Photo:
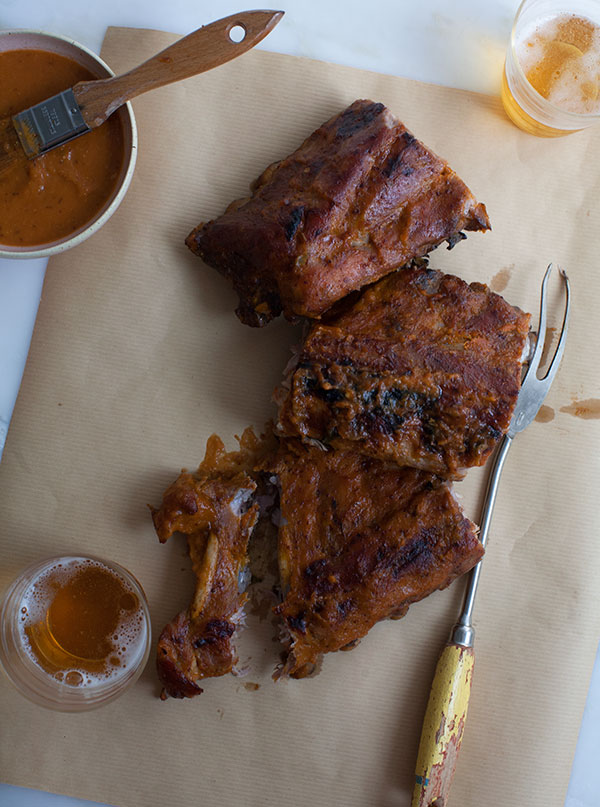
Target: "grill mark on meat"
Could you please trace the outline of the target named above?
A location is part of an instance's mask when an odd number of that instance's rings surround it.
[[[328,403],[336,403],[345,400],[345,392],[341,390],[333,388],[321,388],[315,386],[315,395],[322,400]]]
[[[288,241],[291,241],[294,237],[303,219],[304,213],[304,207],[297,207],[292,210],[288,221],[284,228],[285,232],[285,236]]]
[[[226,620],[222,619],[210,619],[205,625],[203,629],[202,635],[193,641],[194,648],[198,648],[206,644],[213,644],[222,639],[227,639],[231,637],[235,631],[235,626]]]
[[[339,122],[336,127],[336,135],[340,138],[347,138],[361,130],[367,127],[378,117],[384,112],[385,108],[383,104],[378,103],[363,107],[357,107],[353,105],[345,110],[339,117]]]
[[[302,634],[306,634],[306,623],[303,612],[296,616],[291,616],[287,617],[287,621],[290,629],[295,632]]]
[[[402,163],[403,159],[403,152],[395,155],[390,158],[382,169],[382,173],[389,179],[395,172],[398,166]],[[410,167],[405,167],[402,175],[408,176],[415,171]]]
[[[380,172],[388,179],[392,177],[397,171],[399,168],[401,174],[406,177],[410,176],[414,173],[415,169],[414,167],[404,164],[407,155],[407,151],[415,140],[414,138],[407,140],[403,135],[403,139],[406,143],[406,147],[401,151],[389,157]],[[409,133],[405,132],[406,136]]]

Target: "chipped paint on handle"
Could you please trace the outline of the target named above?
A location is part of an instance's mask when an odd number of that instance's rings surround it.
[[[448,795],[458,756],[467,714],[474,661],[473,648],[449,643],[444,649],[438,661],[423,725],[417,761],[412,807],[429,807],[437,800],[438,807],[447,806]]]

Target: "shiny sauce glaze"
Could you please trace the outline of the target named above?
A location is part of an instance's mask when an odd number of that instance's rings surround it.
[[[124,152],[124,141],[121,121],[114,114],[106,123],[96,129],[33,160],[19,157],[0,178],[0,244],[11,246],[35,246],[58,240],[80,229],[103,208],[113,193],[120,174]],[[0,52],[0,120],[11,116],[80,82],[98,78],[73,60],[55,53],[30,49]]]

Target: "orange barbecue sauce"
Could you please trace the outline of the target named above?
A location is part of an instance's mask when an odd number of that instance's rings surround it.
[[[33,160],[19,157],[0,177],[0,244],[11,246],[37,246],[62,238],[81,228],[102,209],[114,190],[123,163],[124,141],[120,119],[114,114],[104,125]],[[0,119],[4,119],[68,88],[81,81],[98,78],[71,59],[51,52],[26,49],[0,52]]]

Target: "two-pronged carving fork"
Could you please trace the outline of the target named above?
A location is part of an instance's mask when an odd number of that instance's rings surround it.
[[[446,807],[450,787],[463,734],[469,700],[474,659],[474,630],[472,626],[472,612],[481,569],[481,560],[470,573],[462,611],[448,642],[441,654],[436,669],[424,721],[418,755],[412,807]],[[539,378],[538,373],[546,339],[547,299],[547,282],[552,269],[552,263],[546,271],[542,284],[539,322],[535,346],[507,434],[502,439],[491,470],[482,510],[480,536],[482,544],[486,544],[501,473],[506,456],[514,438],[532,422],[540,408],[554,379],[563,354],[566,340],[570,305],[570,288],[566,272],[559,270],[565,288],[566,302],[562,327],[556,351],[544,376]]]

